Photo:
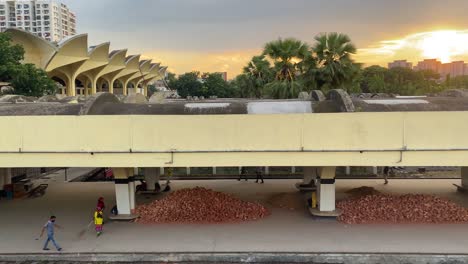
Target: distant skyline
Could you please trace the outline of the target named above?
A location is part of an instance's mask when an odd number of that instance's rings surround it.
[[[436,58],[443,61],[458,60],[468,60],[468,0],[453,0],[439,1],[417,0],[408,1],[400,0],[290,0],[286,2],[281,0],[252,0],[248,1],[230,0],[140,0],[136,1],[124,0],[61,0],[77,13],[77,29],[79,33],[89,33],[90,45],[109,41],[113,43],[112,49],[129,48],[129,54],[139,53],[144,57],[168,65],[170,70],[178,74],[194,70],[205,71],[227,71],[230,79],[238,74],[251,57],[261,52],[263,46],[266,42],[282,37],[294,37],[312,44],[314,36],[321,32],[341,32],[349,35],[359,50],[354,59],[367,65],[376,64],[384,66],[391,61],[403,58],[414,62],[427,58]]]

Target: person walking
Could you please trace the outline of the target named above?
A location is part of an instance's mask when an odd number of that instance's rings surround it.
[[[94,213],[94,218],[95,228],[97,236],[99,236],[102,234],[103,230],[103,213],[102,208],[100,208],[98,207]]]
[[[386,167],[385,166],[383,170],[384,180],[385,181],[384,184],[387,185],[388,183],[388,176],[391,170],[392,170],[391,167],[387,166]]]
[[[262,184],[264,183],[263,172],[263,167],[256,167],[256,183],[260,182],[259,181],[260,179]]]
[[[247,171],[245,167],[241,167],[241,171],[239,176],[238,181],[241,181],[242,177],[244,177],[245,181],[248,181],[247,177],[246,173],[247,175]]]
[[[98,200],[97,204],[97,208],[101,208],[103,211],[105,208],[104,198],[103,197],[99,197]]]
[[[47,230],[47,239],[43,247],[43,250],[49,250],[48,245],[49,242],[51,241],[58,251],[61,251],[62,249],[55,240],[54,235],[54,231],[55,227],[56,227],[60,229],[64,229],[62,227],[55,223],[56,222],[56,218],[55,216],[51,216],[47,222],[42,228],[40,237],[42,238],[43,235],[46,230]]]

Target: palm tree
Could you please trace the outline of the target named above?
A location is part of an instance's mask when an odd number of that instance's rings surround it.
[[[314,55],[315,55],[320,73],[320,86],[327,85],[333,88],[344,88],[345,85],[352,81],[361,65],[355,63],[351,57],[352,55],[356,53],[356,47],[351,42],[350,38],[344,34],[334,32],[332,33],[323,33],[315,37],[316,43],[313,48]]]
[[[265,45],[263,54],[274,62],[274,80],[266,85],[265,88],[266,93],[270,95],[270,97],[281,99],[292,98],[297,98],[298,94],[303,90],[302,82],[297,80],[298,75],[302,73],[304,60],[310,56],[310,49],[308,44],[293,38],[280,39],[270,42]]]
[[[247,76],[252,80],[252,86],[253,90],[252,92],[256,98],[262,97],[262,92],[263,88],[267,83],[271,81],[271,75],[270,62],[266,60],[264,54],[259,56],[254,56],[247,66],[243,68],[243,73]]]
[[[274,61],[275,68],[276,74],[275,78],[280,81],[285,80],[291,81],[295,80],[296,75],[303,61],[310,53],[308,44],[293,38],[281,39],[267,43],[265,46],[263,54],[267,56]]]

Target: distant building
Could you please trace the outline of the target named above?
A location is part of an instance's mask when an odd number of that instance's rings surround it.
[[[454,77],[461,76],[465,75],[465,66],[466,68],[464,61],[456,61],[454,62],[442,64],[440,72],[441,78],[446,78],[447,76]]]
[[[418,62],[418,63],[414,68],[414,70],[431,70],[438,73],[441,73],[442,65],[442,63],[436,59],[425,59],[425,60]]]
[[[223,79],[227,82],[228,79],[227,72],[219,72],[222,76]]]
[[[54,0],[0,0],[0,32],[4,31],[8,28],[19,28],[32,33],[49,41],[58,42],[66,37],[76,35],[76,16],[66,5]]]
[[[404,68],[408,68],[412,69],[412,63],[408,62],[406,61],[408,60],[395,60],[394,62],[388,63],[388,67],[389,69],[401,67]]]

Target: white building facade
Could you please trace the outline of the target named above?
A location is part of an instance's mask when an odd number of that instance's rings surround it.
[[[59,2],[52,0],[0,0],[0,32],[4,31],[8,28],[19,28],[30,32],[49,41],[58,42],[62,39],[76,34],[76,16],[67,6]]]

